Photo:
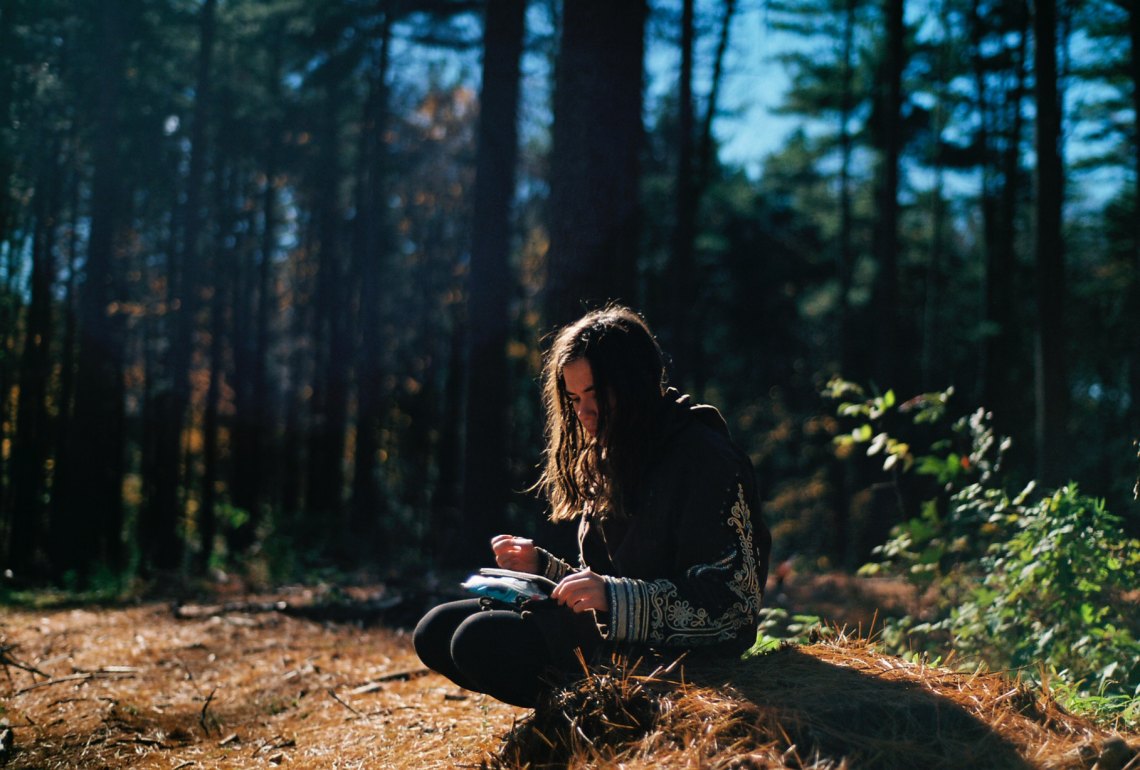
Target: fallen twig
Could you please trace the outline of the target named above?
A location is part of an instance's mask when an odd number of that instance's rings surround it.
[[[309,620],[339,622],[362,621],[379,621],[387,613],[405,602],[405,596],[395,595],[359,601],[331,601],[308,604],[291,604],[285,600],[232,602],[206,605],[176,604],[172,605],[172,613],[175,618],[182,620],[204,619],[235,614],[244,615],[267,613],[277,613]]]
[[[425,676],[431,673],[430,669],[424,668],[396,672],[375,678],[369,681],[376,683],[395,681],[407,681]]]
[[[339,697],[334,690],[330,689],[326,692],[337,702],[343,706],[359,718],[369,719],[368,715],[361,712]]]
[[[215,687],[207,697],[200,713],[199,721],[202,728],[208,738],[210,735],[210,731],[206,722],[207,710],[214,697],[217,688]]]
[[[50,676],[32,665],[24,663],[15,658],[9,653],[16,648],[16,645],[4,645],[0,647],[0,665],[11,666],[46,678],[50,678]]]
[[[118,671],[93,671],[91,672],[80,673],[53,678],[33,684],[16,691],[14,695],[20,695],[40,688],[64,683],[80,681],[87,681],[98,678],[133,678],[133,673]]]

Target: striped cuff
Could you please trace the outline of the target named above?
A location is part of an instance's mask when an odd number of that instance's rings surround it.
[[[649,639],[651,626],[650,582],[628,578],[621,578],[602,576],[605,582],[609,607],[609,622],[605,625],[598,624],[603,638],[609,641],[644,642]]]
[[[538,574],[556,583],[573,570],[566,562],[556,557],[548,551],[540,547],[535,547],[539,557]]]

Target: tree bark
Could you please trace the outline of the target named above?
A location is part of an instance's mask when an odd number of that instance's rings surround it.
[[[507,439],[509,403],[507,348],[509,325],[509,303],[515,283],[510,267],[511,214],[516,178],[520,68],[526,9],[526,0],[490,0],[486,3],[482,84],[479,119],[467,318],[468,361],[466,386],[467,401],[464,460],[463,519],[470,531],[456,560],[474,563],[485,554],[488,538],[505,528],[509,486]]]
[[[16,12],[21,6],[16,3],[0,4],[0,50],[6,53],[0,57],[0,119],[5,127],[9,125],[15,80],[13,63],[13,58],[10,53],[13,49]],[[11,211],[11,201],[9,180],[13,170],[14,153],[9,146],[9,132],[4,132],[0,137],[0,245],[8,239]]]
[[[316,358],[313,376],[308,464],[308,493],[306,510],[314,526],[324,531],[334,531],[342,524],[344,475],[343,467],[347,408],[350,340],[346,323],[347,305],[343,300],[346,281],[342,235],[343,216],[340,192],[343,170],[341,153],[342,129],[339,111],[346,93],[339,81],[327,84],[318,138],[322,153],[316,188],[316,218],[319,257],[313,329]]]
[[[199,22],[199,46],[185,203],[181,216],[181,237],[170,264],[168,309],[171,323],[171,342],[163,380],[164,386],[156,395],[158,410],[158,437],[155,444],[153,498],[147,501],[140,523],[139,539],[143,564],[161,570],[174,570],[181,562],[183,544],[179,530],[184,493],[189,484],[189,465],[182,454],[191,398],[191,374],[199,300],[203,187],[206,171],[206,139],[212,86],[211,69],[217,0],[205,0],[201,8]]]
[[[60,207],[59,182],[61,171],[56,164],[60,151],[60,141],[54,139],[46,143],[33,205],[35,222],[33,238],[30,294],[23,351],[20,360],[16,428],[10,459],[10,499],[11,527],[7,550],[9,567],[18,574],[26,574],[36,563],[42,535],[41,523],[45,515],[46,465],[50,448],[50,430],[47,401],[52,364],[49,353],[52,330],[52,288],[54,281],[55,234]]]
[[[125,196],[119,173],[122,162],[117,144],[120,133],[119,116],[127,46],[123,30],[125,8],[118,2],[104,2],[98,6],[100,65],[96,72],[97,102],[91,199],[91,220],[85,274],[79,305],[79,338],[76,380],[84,385],[76,391],[71,443],[66,454],[67,464],[60,468],[59,486],[50,532],[52,570],[60,577],[70,572],[84,583],[95,563],[101,561],[117,571],[125,565],[122,537],[123,516],[122,485],[125,447],[123,367],[124,349],[121,321],[111,314],[116,295],[115,258]]]
[[[1056,0],[1037,0],[1034,6],[1037,155],[1037,267],[1036,424],[1038,476],[1045,483],[1051,485],[1062,483],[1066,465],[1065,439],[1068,404],[1064,349],[1064,267],[1062,223],[1063,191],[1063,173],[1061,147],[1061,110],[1058,89],[1056,48],[1057,42]]]
[[[839,129],[840,155],[839,205],[840,215],[836,271],[838,287],[838,318],[836,340],[838,348],[837,361],[844,376],[853,377],[856,361],[852,344],[851,315],[851,292],[854,263],[852,170],[854,140],[850,126],[854,105],[855,47],[854,43],[856,0],[846,0],[844,17]],[[845,521],[836,525],[845,533]]]
[[[386,296],[384,278],[390,241],[385,200],[389,160],[385,136],[388,130],[390,105],[389,70],[393,17],[386,13],[369,76],[369,96],[365,106],[361,143],[360,173],[357,185],[357,211],[353,266],[359,292],[360,344],[357,359],[357,420],[355,461],[348,532],[356,545],[354,557],[364,556],[362,547],[376,538],[379,523],[386,518],[385,496],[383,491],[379,453],[385,406],[383,321]],[[377,543],[378,549],[387,544]]]
[[[902,74],[905,67],[905,47],[904,0],[885,0],[886,54],[880,86],[881,121],[878,208],[877,268],[875,297],[876,309],[876,355],[875,378],[881,387],[903,387],[899,380],[898,352],[899,336],[898,288],[899,210],[900,158],[904,139],[902,128]]]
[[[215,262],[212,271],[214,278],[214,296],[211,303],[211,339],[209,353],[209,382],[207,389],[202,428],[203,442],[201,497],[197,519],[200,544],[195,565],[199,574],[206,574],[212,557],[217,530],[217,488],[220,476],[219,465],[219,442],[221,385],[224,372],[225,309],[230,302],[230,293],[220,265]],[[217,249],[215,253],[229,257],[224,250]]]
[[[699,294],[699,277],[694,268],[698,193],[695,175],[695,117],[693,96],[694,24],[694,0],[683,0],[682,4],[677,144],[677,163],[675,176],[674,221],[669,287],[671,296],[670,337],[666,342],[673,355],[673,375],[682,389],[691,390],[695,378],[694,363],[697,334],[695,327],[701,314],[693,311]]]
[[[1132,255],[1130,291],[1132,314],[1131,329],[1140,329],[1140,142],[1134,140],[1134,201],[1133,205],[1134,241]],[[1129,68],[1132,84],[1132,98],[1134,113],[1134,137],[1140,137],[1140,2],[1133,1],[1126,3],[1130,46]],[[1131,433],[1134,438],[1140,439],[1140,386],[1140,333],[1132,336],[1131,359],[1129,363],[1131,410],[1132,416]]]
[[[269,476],[274,450],[272,439],[274,407],[277,394],[271,389],[268,376],[270,321],[276,309],[274,283],[274,261],[278,235],[278,179],[282,145],[281,106],[282,24],[276,21],[270,34],[269,66],[265,74],[266,90],[272,113],[266,116],[265,130],[266,138],[263,159],[264,182],[261,190],[259,244],[248,261],[251,274],[242,285],[242,296],[251,297],[253,301],[234,303],[234,413],[232,419],[232,462],[229,486],[233,507],[246,512],[248,519],[225,533],[227,548],[236,553],[244,552],[252,545],[265,508],[272,494]]]
[[[615,3],[610,0],[577,0],[564,5],[560,51],[556,74],[548,217],[550,242],[545,293],[547,324],[560,325],[580,315],[584,309],[612,299],[635,303],[639,221],[639,153],[643,136],[642,97],[644,30],[647,11],[645,0]]]

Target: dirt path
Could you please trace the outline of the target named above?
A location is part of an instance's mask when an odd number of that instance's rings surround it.
[[[125,609],[81,609],[43,612],[2,610],[0,622],[7,676],[0,686],[0,703],[11,732],[6,768],[274,768],[451,768],[478,763],[484,751],[493,748],[523,711],[461,690],[421,668],[406,633],[292,618],[275,612],[204,614],[193,619],[177,619],[168,604],[146,604]]]

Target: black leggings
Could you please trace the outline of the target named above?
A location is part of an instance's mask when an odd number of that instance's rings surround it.
[[[566,608],[550,603],[525,614],[509,609],[486,609],[478,599],[466,599],[439,605],[428,612],[417,625],[413,637],[415,650],[423,663],[465,689],[486,693],[507,703],[529,708],[534,706],[539,695],[575,673],[582,673],[573,650],[580,648],[588,661],[602,641],[591,614],[576,615]]]

